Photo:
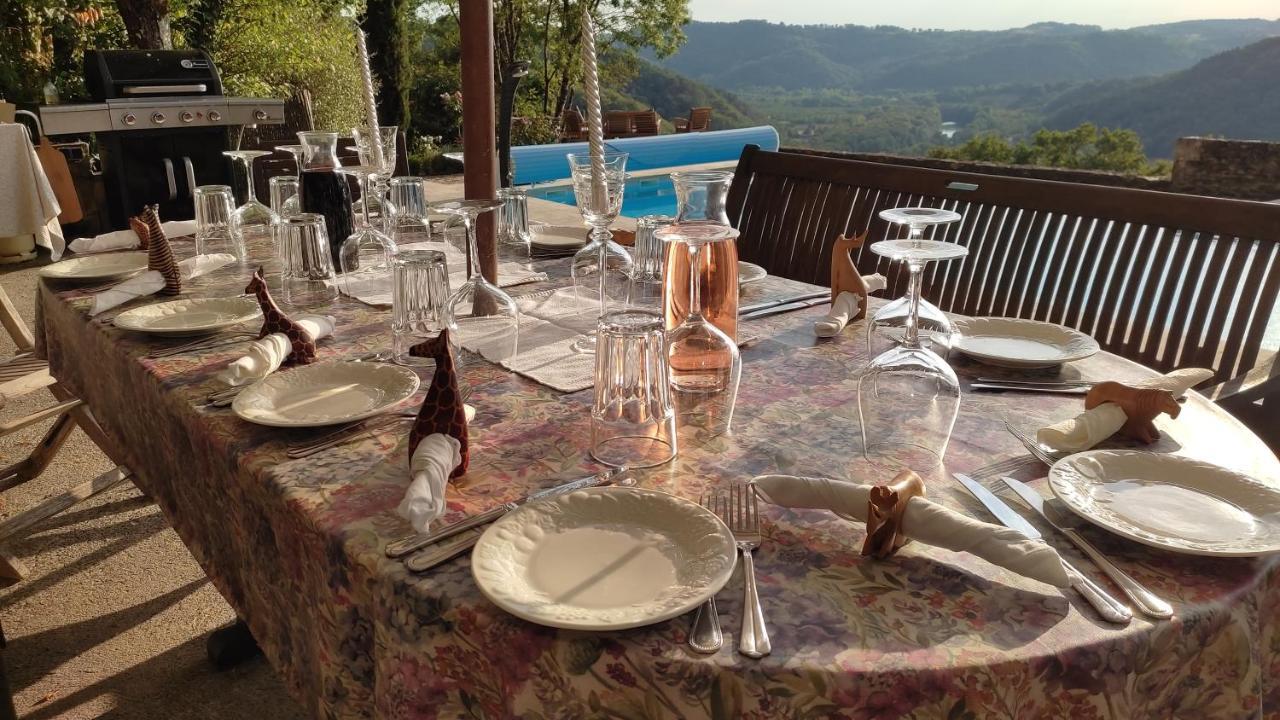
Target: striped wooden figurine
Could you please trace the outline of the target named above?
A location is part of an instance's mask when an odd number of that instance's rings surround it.
[[[162,230],[158,212],[158,205],[150,205],[145,208],[141,216],[148,229],[148,269],[160,272],[165,280],[165,287],[157,294],[168,295],[178,295],[181,290],[180,272],[169,243]]]

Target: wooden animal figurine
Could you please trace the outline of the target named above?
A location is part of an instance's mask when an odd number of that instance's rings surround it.
[[[1085,396],[1085,404],[1087,411],[1108,402],[1118,404],[1128,419],[1117,433],[1150,444],[1159,439],[1160,435],[1153,422],[1154,418],[1161,413],[1165,413],[1174,418],[1179,416],[1181,408],[1170,391],[1150,388],[1136,388],[1119,383],[1107,381],[1094,385]]]
[[[446,328],[436,337],[425,341],[410,348],[410,356],[434,358],[436,367],[432,380],[410,434],[409,451],[411,458],[421,440],[431,434],[444,433],[459,441],[461,462],[449,476],[455,478],[465,473],[469,463],[468,429],[464,405],[458,389],[457,374]]]
[[[140,216],[136,216],[129,219],[130,227],[139,238],[139,248],[142,250],[149,250],[149,244],[150,229]]]
[[[140,219],[147,227],[148,269],[160,272],[165,280],[165,286],[157,293],[163,295],[178,295],[181,290],[181,281],[180,272],[169,243],[161,228],[158,212],[158,204],[145,207]],[[142,238],[144,234],[140,233],[138,237]]]
[[[274,301],[270,293],[261,268],[255,271],[251,280],[246,287],[245,292],[254,294],[260,305],[264,318],[259,338],[275,333],[284,333],[291,342],[291,353],[285,360],[285,364],[298,365],[310,364],[316,360],[316,342],[301,325],[287,317]]]
[[[849,292],[860,297],[859,307],[856,315],[850,318],[850,322],[865,318],[867,308],[869,291],[862,276],[858,271],[851,257],[851,251],[860,247],[864,244],[868,234],[864,233],[850,238],[843,235],[838,236],[833,247],[831,265],[831,279],[832,303],[836,300],[842,292]]]
[[[866,525],[867,535],[860,554],[882,559],[892,555],[908,540],[903,532],[903,517],[909,501],[913,497],[922,497],[926,494],[923,480],[915,473],[909,470],[903,470],[889,484],[873,486],[869,494]]]

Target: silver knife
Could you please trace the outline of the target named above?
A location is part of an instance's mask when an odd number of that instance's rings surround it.
[[[481,513],[442,527],[430,532],[411,535],[392,542],[386,546],[385,553],[388,558],[399,558],[438,542],[442,541],[469,530],[495,521],[507,513],[526,503],[612,482],[626,468],[612,468],[603,472],[530,493],[522,499],[501,505]]]
[[[739,320],[746,320],[755,319],[812,307],[818,305],[830,303],[829,292],[824,297],[809,300],[786,303],[739,315]]]
[[[740,316],[776,306],[821,298],[830,296],[831,292],[829,289],[818,290],[799,295],[775,300],[764,301],[740,307],[738,312]]]
[[[1059,380],[1041,380],[1019,379],[992,377],[977,377],[974,382],[985,383],[1002,384],[1023,385],[1039,387],[1063,387],[1090,386],[1097,384],[1092,381],[1082,380],[1069,381]]]
[[[1089,391],[1091,386],[1041,386],[1022,384],[994,383],[974,382],[969,385],[969,389],[980,390],[1001,390],[1040,393],[1050,393],[1080,395],[1086,395]]]
[[[1132,611],[1113,597],[1064,559],[1062,563],[1067,572],[1073,587],[1105,620],[1120,624],[1127,624],[1132,618]],[[958,473],[953,473],[953,477],[958,481],[1003,524],[1033,540],[1042,540],[1042,535],[1038,530],[982,485],[968,476]]]
[[[1171,605],[1153,593],[1123,570],[1114,564],[1073,528],[1062,522],[1057,508],[1046,507],[1044,497],[1029,485],[1008,477],[1000,477],[1001,481],[1020,497],[1028,506],[1035,510],[1052,526],[1066,537],[1097,564],[1100,569],[1124,592],[1143,613],[1156,618],[1166,619],[1173,616],[1173,609]]]

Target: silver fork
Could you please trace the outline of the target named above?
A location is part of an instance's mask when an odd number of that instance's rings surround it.
[[[208,339],[208,337],[174,346],[154,350],[148,353],[148,357],[153,359],[170,357],[176,355],[194,351],[208,349],[238,342],[248,338],[258,336],[257,332],[244,331],[227,334],[222,334]]]
[[[688,643],[689,647],[698,653],[711,654],[716,652],[723,646],[723,637],[714,595],[705,601],[697,610],[689,632]],[[715,513],[717,504],[723,504],[723,494],[719,492],[707,491],[700,497],[700,505]]]
[[[308,443],[290,445],[286,454],[290,459],[299,459],[308,457],[324,450],[344,444],[367,434],[371,436],[373,432],[385,429],[396,423],[409,419],[415,416],[401,413],[396,414],[354,424],[326,434]]]
[[[727,523],[732,532],[743,559],[744,581],[744,603],[739,645],[739,652],[751,658],[760,658],[771,653],[771,645],[758,594],[752,551],[760,545],[762,539],[759,521],[757,502],[754,486],[746,483],[735,486],[730,494]]]
[[[1067,453],[1062,453],[1045,450],[1036,440],[1018,429],[1006,420],[1004,423],[1007,430],[1024,445],[1030,454],[1046,465],[1052,466],[1057,462],[1067,456]]]

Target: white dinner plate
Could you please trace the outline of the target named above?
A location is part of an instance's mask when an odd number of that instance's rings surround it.
[[[123,329],[165,336],[195,335],[216,332],[260,316],[261,312],[259,304],[254,298],[238,298],[225,298],[182,299],[139,307],[122,313],[114,318],[113,323]]]
[[[236,415],[249,422],[276,427],[316,427],[357,421],[380,414],[413,395],[419,385],[418,375],[408,369],[384,363],[347,361],[315,364],[279,371],[248,387],[235,398],[231,407]]]
[[[765,279],[768,274],[764,268],[758,265],[748,262],[738,261],[739,286],[745,285]]]
[[[1232,557],[1248,557],[1280,551],[1280,490],[1225,468],[1180,456],[1139,451],[1097,450],[1075,454],[1056,463],[1048,472],[1051,491],[1073,511],[1093,523],[1137,542],[1185,554]]]
[[[481,591],[496,605],[522,619],[552,627],[582,630],[618,630],[657,623],[693,610],[723,587],[731,575],[737,555],[732,533],[716,515],[695,503],[669,494],[640,488],[609,487],[588,489],[523,506],[490,526],[472,550],[472,573]]]
[[[99,281],[122,280],[140,273],[146,269],[148,264],[148,252],[122,252],[71,258],[44,267],[39,270],[40,277],[58,280],[71,281]]]
[[[581,226],[573,226],[534,224],[531,228],[531,244],[536,247],[551,249],[560,249],[581,247],[586,243],[588,230]]]
[[[968,356],[990,365],[1014,368],[1036,368],[1051,367],[1092,356],[1100,350],[1096,340],[1085,334],[1057,324],[1016,318],[992,317],[956,319],[955,326],[958,337],[953,339],[952,347]]]

